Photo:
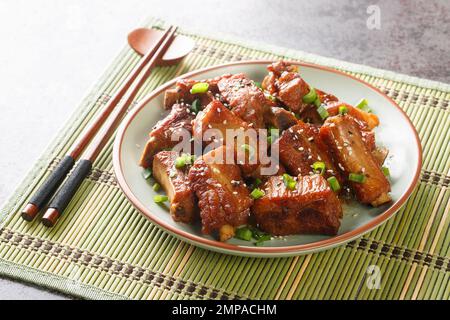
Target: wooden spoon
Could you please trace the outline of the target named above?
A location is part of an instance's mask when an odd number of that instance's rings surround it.
[[[145,55],[163,35],[163,32],[158,30],[145,28],[138,28],[129,33],[128,40],[129,45],[140,55]],[[178,35],[174,39],[170,46],[162,58],[157,65],[164,66],[172,65],[177,63],[193,50],[195,43],[194,41],[187,37]]]

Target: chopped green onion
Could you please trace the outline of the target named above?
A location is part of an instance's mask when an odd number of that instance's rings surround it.
[[[270,125],[269,130],[271,136],[275,136],[278,137],[279,135],[279,129],[275,127],[271,126]]]
[[[242,146],[241,144],[241,148],[245,151],[249,153],[251,155],[255,154],[254,153],[254,148],[251,146],[247,144],[243,144]]]
[[[319,114],[323,121],[324,120],[329,116],[329,114],[327,110],[323,105],[320,105],[317,109],[318,114]]]
[[[369,113],[373,111],[368,107],[368,103],[367,99],[363,99],[356,105],[356,109],[357,108],[364,111]]]
[[[159,191],[161,189],[161,185],[160,184],[156,182],[157,183],[154,183],[153,187],[152,187],[155,192]]]
[[[254,229],[253,236],[257,241],[255,242],[255,246],[259,246],[263,245],[265,241],[267,241],[271,240],[271,235],[260,231],[256,229]]]
[[[201,82],[194,84],[191,89],[190,92],[192,94],[204,93],[208,91],[209,85],[209,84],[204,82]]]
[[[261,237],[267,234],[268,233],[266,233],[255,227],[251,226],[250,228],[251,228],[253,234],[253,238],[257,240]]]
[[[317,96],[318,97],[314,100],[314,104],[316,107],[320,107],[322,103],[321,102],[319,97]]]
[[[269,129],[269,136],[267,138],[268,143],[271,144],[277,139],[278,139],[279,135],[279,129],[271,126]]]
[[[348,113],[348,108],[345,106],[339,106],[338,111],[339,109],[339,114],[343,115],[347,113]]]
[[[186,166],[186,158],[183,156],[178,157],[175,161],[175,166],[177,169],[184,168],[182,167]]]
[[[258,187],[262,182],[262,180],[258,178],[257,178],[254,180],[254,184],[253,182],[254,187]]]
[[[269,99],[270,100],[275,102],[276,101],[276,97],[275,97],[270,94],[266,92],[264,92],[265,97]]]
[[[353,182],[360,183],[364,183],[366,179],[365,175],[356,173],[350,173],[349,176],[349,180]]]
[[[261,82],[254,81],[255,86],[256,86],[261,89],[262,89],[262,85]]]
[[[155,195],[154,198],[154,202],[157,203],[162,203],[168,201],[168,196],[162,195]]]
[[[327,179],[328,183],[329,182],[331,189],[335,192],[339,191],[341,188],[339,183],[337,179],[335,178],[337,177],[332,176]]]
[[[285,185],[287,189],[291,190],[295,190],[296,186],[296,182],[289,174],[285,173],[284,175],[283,173],[283,182]]]
[[[326,167],[324,162],[318,161],[316,162],[314,162],[312,166],[313,170],[317,172],[318,170],[321,175],[324,173]]]
[[[235,236],[236,238],[247,241],[250,241],[252,237],[252,231],[247,227],[242,227],[237,229],[236,228]]]
[[[302,99],[304,103],[306,103],[310,104],[314,102],[316,100],[317,96],[315,89],[311,87],[309,93],[304,96],[303,97]]]
[[[142,173],[143,178],[147,180],[151,177],[152,173],[152,170],[150,168],[146,168]]]
[[[192,112],[194,112],[196,115],[200,110],[201,104],[199,99],[197,99],[193,101],[190,108]]]
[[[192,164],[195,159],[195,156],[193,155],[187,154],[183,154],[175,160],[175,167],[178,169],[182,168],[189,164]]]
[[[255,188],[250,194],[251,197],[256,200],[257,199],[258,199],[264,196],[265,194],[261,189],[257,188]]]
[[[390,175],[390,171],[388,167],[383,166],[381,169],[382,169],[383,174],[387,177],[391,176]]]

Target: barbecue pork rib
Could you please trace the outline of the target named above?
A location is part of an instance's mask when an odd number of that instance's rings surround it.
[[[237,75],[225,76],[220,79],[218,83],[218,88],[221,94],[229,106],[232,112],[238,116],[243,120],[250,124],[255,128],[264,128],[264,113],[267,108],[274,105],[274,103],[266,97],[261,89],[257,87],[253,81],[243,74],[235,74]]]
[[[168,196],[170,201],[170,213],[174,221],[187,223],[191,223],[197,220],[199,214],[194,193],[190,185],[188,177],[189,167],[188,165],[182,168],[175,168],[175,161],[180,155],[174,151],[161,151],[154,156],[152,171],[153,176],[160,184]]]
[[[342,180],[336,168],[328,154],[327,148],[319,134],[319,127],[298,121],[297,125],[293,126],[283,132],[280,138],[277,142],[279,145],[279,159],[289,173],[295,176],[299,175],[310,175],[314,173],[313,167],[312,167],[315,162],[324,162],[325,166],[324,177],[336,176],[337,180]]]
[[[321,175],[304,176],[298,175],[296,186],[294,190],[287,189],[281,176],[271,176],[264,186],[265,195],[261,198],[256,200],[252,207],[252,212],[256,219],[257,224],[262,230],[274,235],[307,234],[322,234],[333,235],[337,234],[342,216],[342,209],[341,204],[335,193],[331,190],[326,180]]]
[[[390,190],[390,184],[381,169],[379,162],[376,160],[364,141],[356,121],[351,115],[340,115],[328,118],[320,130],[320,136],[326,143],[335,162],[345,177],[349,177],[350,173],[361,174],[365,176],[365,180],[363,183],[348,181],[354,191],[357,199],[362,203],[374,206],[378,206],[390,201],[391,199],[388,193]]]
[[[154,156],[160,151],[172,148],[180,142],[178,141],[172,141],[172,134],[176,132],[186,130],[192,134],[192,125],[191,123],[195,116],[190,110],[187,104],[182,103],[173,105],[173,106],[169,114],[163,119],[157,122],[157,123],[149,134],[149,138],[144,148],[140,161],[140,166],[146,168],[151,167]]]
[[[189,179],[192,187],[198,199],[198,205],[200,209],[200,215],[202,223],[202,233],[209,234],[214,231],[219,231],[222,227],[229,226],[236,227],[247,223],[250,212],[250,208],[253,202],[249,195],[249,192],[242,178],[240,168],[236,164],[230,163],[220,163],[220,159],[224,160],[227,159],[227,149],[223,146],[209,152],[195,161],[189,172]]]

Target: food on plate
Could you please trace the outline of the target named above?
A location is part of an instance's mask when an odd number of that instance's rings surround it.
[[[161,187],[167,195],[155,195],[156,203],[170,202],[169,211],[174,220],[181,223],[200,223],[204,234],[211,234],[223,242],[233,237],[261,245],[272,237],[296,234],[312,234],[337,235],[344,212],[342,204],[352,198],[365,205],[378,206],[391,202],[388,168],[383,166],[389,150],[377,145],[374,129],[382,124],[371,110],[368,101],[364,99],[354,106],[344,102],[332,94],[313,87],[302,78],[297,66],[284,61],[277,61],[267,67],[268,73],[260,84],[243,73],[222,75],[213,79],[202,80],[184,79],[178,81],[175,87],[165,91],[164,107],[170,110],[169,114],[154,126],[142,154],[140,165],[147,170],[152,169],[155,190]],[[179,141],[172,136],[180,130],[188,133],[187,151],[177,149]]]
[[[196,221],[198,216],[198,209],[195,197],[188,178],[189,169],[193,160],[192,156],[182,155],[174,151],[161,151],[155,155],[153,161],[152,172],[154,177],[167,194],[170,205],[170,213],[174,221],[180,222],[191,223]]]
[[[279,145],[279,156],[281,161],[285,166],[288,172],[295,176],[300,175],[310,175],[318,172],[326,177],[335,176],[339,176],[339,174],[330,158],[327,147],[319,134],[319,127],[315,125],[307,124],[299,120],[296,125],[284,131],[277,142]]]
[[[332,191],[328,183],[322,175],[311,175],[292,177],[290,181],[294,181],[294,186],[290,187],[284,176],[271,176],[264,186],[264,196],[256,200],[252,208],[252,212],[255,217],[259,227],[264,231],[274,235],[284,235],[306,233],[315,233],[333,235],[337,233],[342,215],[342,208],[336,193]]]
[[[188,132],[192,132],[192,120],[196,117],[190,110],[188,105],[184,103],[177,103],[172,106],[171,111],[165,118],[161,120],[154,126],[149,134],[149,138],[144,148],[140,161],[140,166],[146,168],[151,167],[154,156],[160,151],[171,148],[178,144],[178,140],[173,139],[173,134],[184,130]]]
[[[227,149],[223,146],[211,151],[195,161],[189,172],[189,178],[191,185],[198,199],[198,205],[200,209],[200,215],[202,223],[202,231],[207,234],[213,231],[218,231],[223,234],[228,229],[248,223],[250,208],[253,202],[250,196],[250,193],[242,177],[240,169],[237,164],[230,164],[224,163],[227,156]],[[223,160],[216,160],[217,158],[221,158]],[[230,152],[233,156],[234,151]]]
[[[320,135],[326,142],[330,149],[330,153],[341,170],[352,188],[358,200],[362,203],[378,206],[391,200],[389,195],[390,185],[379,164],[364,142],[360,131],[353,117],[349,115],[334,116],[327,119],[320,130]]]

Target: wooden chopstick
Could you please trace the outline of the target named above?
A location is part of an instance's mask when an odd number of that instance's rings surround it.
[[[32,197],[22,213],[22,218],[28,221],[32,221],[38,213],[50,199],[75,164],[75,160],[79,157],[88,144],[91,142],[91,146],[87,151],[85,156],[79,162],[70,176],[53,199],[43,219],[45,225],[50,226],[54,224],[73,196],[81,183],[88,174],[94,161],[105,144],[109,139],[137,93],[150,74],[152,69],[170,45],[174,37],[176,27],[170,26],[163,35],[140,61],[127,78],[124,83],[111,98],[102,110],[86,129],[81,136],[51,174]],[[122,101],[123,101],[118,109],[113,114],[114,108]],[[96,135],[100,128],[103,129]],[[127,93],[130,87],[133,88]]]

